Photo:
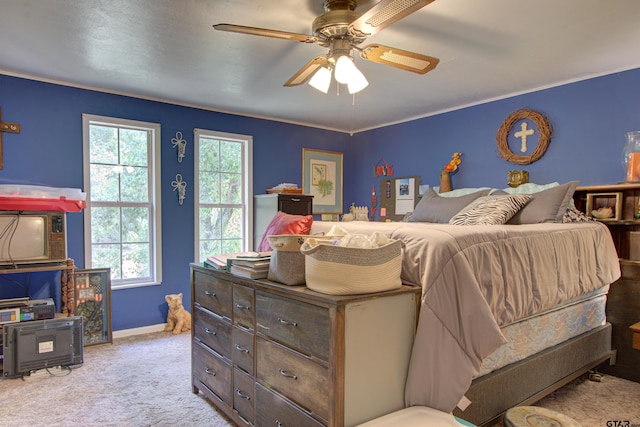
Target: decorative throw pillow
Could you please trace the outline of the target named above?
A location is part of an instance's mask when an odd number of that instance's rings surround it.
[[[458,197],[478,192],[478,191],[487,190],[491,191],[493,189],[490,187],[471,187],[456,189],[442,193],[439,193],[439,187],[433,187],[435,192],[441,197]]]
[[[310,232],[311,226],[313,222],[313,215],[293,215],[278,211],[269,224],[266,229],[261,242],[258,248],[259,252],[267,251],[271,251],[272,249],[266,236],[284,234],[295,234],[308,235]]]
[[[480,197],[488,195],[489,190],[483,190],[463,196],[457,197],[441,197],[430,187],[422,197],[408,221],[415,222],[448,223],[451,218],[463,208],[473,201]]]
[[[595,221],[593,218],[586,215],[574,207],[568,207],[562,221],[564,223],[582,222],[586,222]]]
[[[509,187],[502,189],[503,192],[509,194],[531,194],[559,186],[560,185],[559,181],[546,184],[526,183],[520,185],[516,187]],[[493,192],[490,194],[494,194]]]
[[[518,194],[520,195],[492,195],[480,197],[472,202],[451,218],[449,223],[453,225],[499,225],[504,224],[525,205],[531,199],[531,195]]]
[[[576,187],[580,181],[572,181],[565,184],[557,186],[538,192],[531,194],[531,200],[516,214],[507,222],[510,224],[528,224],[554,222],[561,223],[573,196]]]

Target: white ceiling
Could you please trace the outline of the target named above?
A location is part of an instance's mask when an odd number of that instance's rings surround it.
[[[364,45],[374,42],[440,58],[440,65],[429,73],[420,75],[356,58],[356,64],[371,84],[353,99],[344,86],[337,96],[334,82],[327,96],[306,85],[287,88],[282,84],[313,57],[327,51],[318,45],[213,30],[212,23],[230,23],[309,34],[313,19],[324,11],[320,0],[0,0],[0,73],[23,76],[227,112],[354,133],[530,91],[605,74],[640,67],[640,0],[438,0],[368,38]],[[378,1],[362,0],[357,10],[366,10]]]

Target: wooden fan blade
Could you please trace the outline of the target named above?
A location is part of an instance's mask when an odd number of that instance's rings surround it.
[[[327,55],[319,55],[314,58],[306,64],[283,85],[286,87],[288,87],[300,85],[306,83],[317,70],[328,63]]]
[[[384,28],[413,13],[434,1],[435,0],[382,0],[364,13],[349,25],[349,32],[355,35],[367,37],[378,32]]]
[[[247,34],[288,40],[309,43],[314,43],[317,41],[317,37],[310,35],[267,29],[255,27],[237,25],[222,23],[213,25],[213,28],[217,30],[231,32]]]
[[[412,52],[377,44],[373,44],[365,47],[361,50],[360,55],[363,59],[382,64],[387,65],[420,74],[424,74],[434,69],[439,62],[438,58],[428,56]]]

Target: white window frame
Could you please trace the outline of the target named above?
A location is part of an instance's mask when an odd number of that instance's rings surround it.
[[[145,286],[160,285],[162,281],[162,266],[161,201],[161,158],[160,154],[161,132],[161,124],[96,115],[82,114],[83,126],[83,172],[84,188],[86,195],[86,207],[84,211],[84,246],[85,268],[92,268],[91,206],[89,135],[89,128],[90,124],[114,126],[124,128],[148,130],[151,134],[148,150],[149,180],[151,207],[150,241],[152,246],[151,250],[150,271],[151,276],[149,280],[129,279],[112,280],[111,285],[112,290],[122,289]],[[117,206],[127,206],[125,202]]]
[[[199,226],[200,220],[199,216],[201,204],[199,196],[200,194],[200,182],[199,157],[200,149],[199,145],[200,137],[231,141],[241,143],[242,147],[242,174],[243,178],[242,193],[242,203],[244,223],[242,240],[243,242],[242,251],[250,251],[253,245],[253,137],[249,135],[235,134],[202,129],[195,128],[194,131],[194,242],[194,258],[195,262],[200,262],[200,233]]]

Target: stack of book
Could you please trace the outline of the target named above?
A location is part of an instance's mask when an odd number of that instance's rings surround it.
[[[270,263],[271,251],[267,252],[242,252],[222,254],[209,256],[203,263],[207,267],[227,271],[238,276],[254,279],[267,278]]]
[[[205,267],[207,267],[219,270],[227,270],[228,259],[236,256],[241,253],[231,253],[225,254],[213,255],[209,256],[205,259],[203,263]]]
[[[267,278],[270,262],[270,254],[269,256],[257,257],[243,257],[233,258],[229,260],[229,272],[235,275],[247,278],[254,279]]]

